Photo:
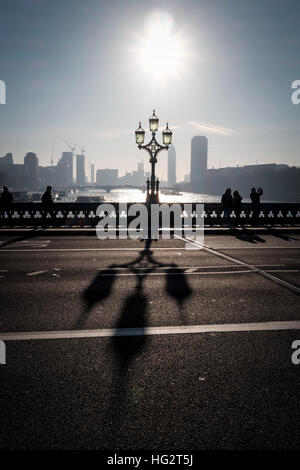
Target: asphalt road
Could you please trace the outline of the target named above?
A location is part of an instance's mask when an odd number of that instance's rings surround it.
[[[6,343],[6,365],[0,365],[1,449],[157,449],[181,450],[204,449],[299,449],[299,426],[300,367],[291,363],[292,342],[300,337],[300,332],[294,325],[299,322],[300,264],[300,235],[260,235],[238,237],[217,235],[205,237],[206,249],[186,250],[183,240],[162,240],[150,243],[130,240],[100,241],[92,237],[0,237],[0,332]],[[288,322],[286,329],[269,329],[274,322]],[[193,332],[194,325],[211,329],[206,332]],[[43,339],[32,339],[37,332],[47,333]],[[174,325],[181,328],[178,334],[171,332]],[[118,336],[133,329],[130,336]],[[96,332],[94,337],[87,336],[90,331]],[[254,332],[248,323],[256,325]],[[225,323],[228,331],[221,331]],[[59,338],[60,331],[67,337]]]

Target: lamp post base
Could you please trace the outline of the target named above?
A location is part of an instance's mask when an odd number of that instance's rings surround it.
[[[159,196],[156,192],[155,194],[147,193],[146,202],[147,205],[155,204],[159,204]]]

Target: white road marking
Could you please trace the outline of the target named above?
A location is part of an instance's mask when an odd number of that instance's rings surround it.
[[[48,272],[47,271],[39,270],[41,271],[37,271],[25,274],[28,276],[34,276],[44,273]]]
[[[51,240],[23,240],[21,241],[11,242],[11,244],[18,248],[20,247],[21,249],[16,251],[21,251],[22,248],[43,248],[48,246],[51,242]],[[5,241],[1,243],[0,244],[0,249],[1,247],[2,246],[6,246],[6,241]]]
[[[189,274],[192,273],[198,269],[198,267],[190,267],[192,268],[188,268],[185,272],[185,274]]]
[[[185,242],[189,242],[195,245],[199,245],[199,247],[207,252],[232,262],[241,266],[243,266],[258,273],[264,277],[277,283],[299,294],[300,292],[300,288],[289,283],[279,278],[274,276],[268,272],[254,266],[232,257],[219,252],[214,249],[207,246],[208,245],[203,245],[194,240],[187,237],[183,237],[177,236],[176,238],[180,239]]]
[[[0,333],[0,339],[4,341],[35,340],[62,339],[83,338],[104,337],[127,336],[157,335],[188,334],[203,333],[255,331],[269,331],[292,330],[296,330],[300,329],[300,321],[277,321],[275,322],[243,323],[223,324],[190,325],[184,326],[165,326],[157,327],[135,328],[105,329],[72,330],[50,331],[14,332]]]
[[[161,271],[155,272],[150,270],[153,268],[146,268],[144,272],[136,272],[138,273],[131,272],[123,273],[119,273],[117,269],[111,271],[111,273],[99,273],[97,277],[111,277],[118,276],[116,277],[137,276],[164,276],[169,275],[167,276],[190,275],[214,275],[235,274],[254,273],[254,270],[249,269],[226,271],[200,271],[198,272],[194,270],[198,268],[194,268],[190,271],[181,271],[177,268],[170,268],[178,271],[176,272]],[[299,270],[284,269],[280,270],[280,269],[274,270],[266,270],[266,272],[291,273],[299,272]]]
[[[4,273],[2,272],[7,272],[9,271],[5,269],[1,269],[0,272]]]
[[[214,269],[230,267],[235,266],[234,262],[229,264],[210,265],[192,266],[183,266],[179,265],[175,267],[177,268],[189,270],[187,269]],[[115,267],[107,267],[103,266],[103,267],[97,269],[100,270],[111,270],[115,271],[117,268],[118,272],[120,270],[126,270],[130,269],[128,267],[120,266],[113,268]],[[259,264],[253,266],[260,267],[276,267],[276,268],[280,267],[284,267],[287,265],[283,264]],[[149,266],[148,268],[144,267],[134,266],[135,271],[136,270],[143,270],[148,269],[153,267]],[[157,266],[154,268],[158,270],[161,269],[166,269],[166,267],[164,266]],[[170,268],[173,266],[167,266]]]
[[[227,246],[220,246],[212,247],[215,249],[233,250],[237,250],[260,249],[278,249],[287,250],[291,249],[295,250],[300,248],[300,246],[287,246],[289,247],[283,246],[259,246],[255,244],[252,246],[233,246],[235,247]]]
[[[65,248],[45,249],[41,250],[41,249],[0,249],[1,252],[62,252],[67,251],[65,252],[74,251],[106,251],[104,252],[111,251],[139,251],[137,252],[145,251],[144,247],[128,248],[120,248],[117,247],[113,248]],[[174,247],[158,248],[150,247],[152,248],[145,250],[148,251],[179,251],[184,248]]]
[[[140,252],[145,250],[144,247],[138,247],[130,248],[132,247],[124,248],[117,247],[111,248],[59,248],[31,249],[2,249],[0,244],[0,251],[3,252],[58,252],[95,251],[132,251],[136,251]],[[239,247],[228,247],[219,246],[212,249],[232,250],[265,249],[295,250],[300,248],[299,246],[289,247],[276,246],[274,247],[259,246],[255,246]],[[187,251],[181,247],[168,247],[160,248],[151,246],[151,247],[145,251]],[[187,240],[182,239],[186,242]],[[200,249],[198,245],[199,252]],[[177,254],[182,254],[181,252]]]

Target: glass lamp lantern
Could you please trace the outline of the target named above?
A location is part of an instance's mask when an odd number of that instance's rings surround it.
[[[166,129],[162,132],[163,136],[163,141],[164,145],[170,145],[172,141],[172,131],[168,128],[168,124],[167,122]]]
[[[158,129],[159,118],[155,115],[155,110],[153,110],[153,114],[149,119],[149,127],[151,132],[156,132]]]
[[[140,145],[144,143],[145,131],[141,126],[141,122],[139,122],[139,128],[135,130],[136,139],[136,143]]]

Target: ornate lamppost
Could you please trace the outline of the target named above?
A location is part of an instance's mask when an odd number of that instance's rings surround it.
[[[152,138],[148,144],[144,145],[145,131],[141,126],[141,122],[139,122],[139,128],[135,131],[136,139],[136,143],[138,144],[138,148],[146,150],[150,154],[151,172],[151,180],[147,182],[147,196],[146,203],[152,204],[159,203],[159,182],[158,178],[155,182],[155,165],[157,162],[157,157],[158,153],[162,150],[168,150],[169,147],[172,141],[172,131],[168,127],[168,122],[166,128],[162,133],[164,145],[160,145],[157,141],[155,137],[156,133],[158,129],[159,118],[155,114],[155,110],[153,110],[153,115],[149,119],[149,128],[152,133]],[[150,187],[150,193],[149,190],[149,185]]]

